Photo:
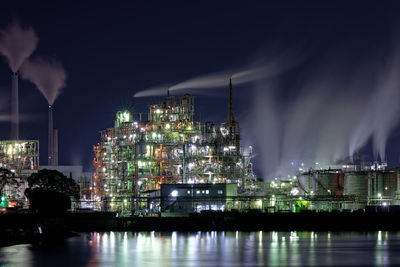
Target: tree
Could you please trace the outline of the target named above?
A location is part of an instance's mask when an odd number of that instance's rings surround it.
[[[38,173],[34,173],[27,179],[28,183],[28,187],[25,191],[25,195],[29,200],[31,209],[44,213],[56,213],[63,212],[71,207],[70,197],[79,198],[79,185],[72,179],[68,178],[61,173],[55,170],[49,170],[45,169],[43,170],[39,170]]]

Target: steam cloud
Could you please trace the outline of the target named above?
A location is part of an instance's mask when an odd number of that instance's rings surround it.
[[[269,59],[267,64],[259,64],[254,67],[215,73],[187,80],[169,87],[171,92],[191,89],[199,92],[214,91],[206,89],[226,88],[231,76],[234,85],[252,84],[254,91],[249,109],[248,118],[240,119],[247,144],[256,145],[255,151],[261,160],[262,178],[267,179],[279,176],[284,177],[298,172],[300,165],[305,171],[309,168],[328,168],[346,161],[372,141],[374,159],[386,160],[386,148],[388,139],[392,131],[399,125],[400,115],[400,53],[394,52],[396,48],[388,50],[387,54],[369,55],[353,64],[357,67],[351,68],[346,55],[336,55],[325,58],[308,68],[301,65],[306,70],[294,79],[286,72],[303,61],[304,55],[297,57],[288,57],[282,56]],[[140,92],[136,96],[165,95],[165,87],[159,91],[154,88]]]
[[[17,72],[26,59],[33,53],[36,48],[39,39],[32,27],[22,27],[18,22],[14,21],[9,27],[4,30],[0,32],[0,53],[5,56],[12,71]]]
[[[166,95],[167,93],[168,85],[166,84],[162,85],[161,85],[149,88],[145,90],[140,91],[136,93],[135,93],[134,97],[138,98],[139,97],[144,97],[155,96]]]
[[[194,93],[198,95],[213,95],[216,91],[208,89],[228,88],[227,87],[231,78],[235,86],[246,84],[260,80],[273,77],[280,74],[298,63],[298,60],[287,60],[289,53],[281,53],[277,56],[275,56],[265,61],[268,63],[259,63],[239,69],[232,69],[200,76],[172,85],[163,85],[146,89],[135,94],[134,97],[160,96],[165,94],[168,87],[171,93],[176,91],[183,90],[187,93]]]
[[[49,105],[53,105],[53,104],[60,93],[62,88],[66,87],[66,79],[67,75],[63,67],[59,61],[52,59],[48,60],[38,57],[34,59],[26,61],[21,68],[22,78],[31,81],[44,96],[46,99]]]
[[[371,140],[375,159],[386,159],[386,151],[387,141],[393,129],[398,126],[400,117],[400,55],[392,52],[377,59],[373,57],[360,68],[356,68],[349,73],[349,68],[343,68],[343,62],[330,66],[324,60],[324,68],[318,67],[302,77],[302,81],[291,84],[290,93],[286,92],[283,85],[287,80],[286,76],[261,81],[255,84],[252,109],[248,115],[252,119],[243,119],[242,124],[253,136],[247,136],[247,140],[257,144],[256,151],[262,158],[262,175],[265,180],[278,176],[285,177],[298,171],[300,164],[304,163],[303,169],[314,168],[326,168],[342,162],[352,156]]]

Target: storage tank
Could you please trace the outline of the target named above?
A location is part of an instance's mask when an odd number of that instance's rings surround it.
[[[315,177],[317,181],[317,189],[315,194],[320,195],[326,195],[339,196],[343,194],[343,174],[342,172],[330,171],[331,172],[314,173]]]
[[[344,177],[344,195],[353,195],[357,196],[358,208],[363,208],[367,204],[368,198],[368,174],[365,172],[353,172],[351,173],[346,173]]]
[[[317,187],[316,186],[316,182],[313,176],[309,174],[303,174],[299,176],[298,176],[297,180],[298,182],[298,186],[300,190],[300,194],[303,195],[307,194],[311,194],[311,192],[315,193]]]
[[[372,197],[378,197],[378,193],[383,198],[389,199],[394,198],[395,198],[396,194],[397,186],[397,173],[393,171],[385,171],[383,172],[372,172],[371,175],[371,193]]]

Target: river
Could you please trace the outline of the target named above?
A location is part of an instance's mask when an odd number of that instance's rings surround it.
[[[76,237],[70,238],[55,244],[18,245],[0,248],[0,266],[140,266],[155,266],[159,267],[178,266],[317,266],[364,265],[387,265],[400,264],[400,232],[368,232],[364,233],[354,232],[263,232],[258,232],[109,232],[102,232],[82,233]]]

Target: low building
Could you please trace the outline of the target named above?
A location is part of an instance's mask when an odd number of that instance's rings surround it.
[[[150,212],[160,212],[164,215],[170,213],[174,214],[179,213],[183,213],[185,214],[193,212],[200,212],[206,210],[222,211],[229,210],[233,205],[234,197],[236,197],[238,188],[237,184],[228,183],[212,184],[206,183],[208,184],[162,184],[159,190],[151,192],[148,201],[148,208]]]

